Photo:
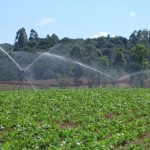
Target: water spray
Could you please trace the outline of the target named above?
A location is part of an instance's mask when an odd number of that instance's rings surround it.
[[[19,81],[18,81],[17,85],[20,84],[21,86],[20,81],[21,81],[23,85],[24,83],[24,79],[28,80],[27,81],[35,91],[36,89],[26,76],[25,73],[25,69],[24,69],[11,57],[4,49],[0,47],[0,51],[1,51],[7,56],[8,56],[9,59],[17,66],[19,70],[19,74],[18,77]]]

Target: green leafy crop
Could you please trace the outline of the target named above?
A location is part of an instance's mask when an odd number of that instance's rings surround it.
[[[100,89],[65,89],[61,90],[57,89],[53,90],[25,91],[12,91],[0,92],[0,149],[4,150],[37,149],[54,149],[67,150],[74,149],[78,150],[82,149],[89,150],[94,149],[98,150],[117,149],[150,149],[150,89],[114,89],[102,88]]]

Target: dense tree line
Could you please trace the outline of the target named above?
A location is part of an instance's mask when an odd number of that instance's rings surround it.
[[[49,52],[65,56],[71,58],[71,60],[78,61],[82,63],[98,69],[102,71],[110,73],[111,72],[117,72],[117,77],[118,77],[126,73],[139,72],[137,71],[145,70],[150,68],[150,31],[145,29],[143,30],[135,31],[130,35],[129,39],[120,36],[110,37],[109,35],[106,37],[101,37],[93,39],[73,39],[67,38],[60,39],[56,34],[48,35],[44,38],[40,38],[35,30],[31,29],[29,37],[27,36],[25,28],[22,28],[17,31],[14,45],[11,46],[7,44],[2,45],[12,56],[14,52],[27,52],[31,53],[42,52]],[[69,71],[69,65],[66,66],[60,65],[57,59],[57,62],[53,63],[46,61],[40,61],[33,67],[34,73],[34,79],[43,79],[54,78],[57,73],[57,78],[61,76],[70,76],[74,77],[74,80],[78,83],[81,76],[90,76],[90,82],[91,82],[98,79],[97,75],[84,71],[82,67],[76,64],[71,66]],[[2,81],[5,78],[2,76],[5,74],[4,68],[1,64],[0,69],[3,70],[3,75],[1,72],[0,77]],[[5,57],[0,55],[2,64],[8,64],[8,60],[3,62],[2,58]],[[54,66],[50,69],[47,69],[49,65]],[[22,58],[21,61],[25,63],[26,60]],[[10,79],[8,74],[5,80]],[[44,71],[44,75],[40,74]],[[65,71],[66,70],[70,73],[66,73]],[[58,47],[55,45],[61,45]],[[9,74],[8,71],[6,73]]]
[[[12,50],[17,51],[25,51],[30,52],[45,51],[49,48],[53,46],[58,43],[59,39],[57,36],[58,35],[53,34],[52,36],[48,35],[47,34],[46,38],[41,38],[39,37],[37,32],[33,29],[31,29],[29,39],[27,36],[25,28],[21,28],[21,30],[20,28],[16,34],[16,36],[14,45],[14,49]]]

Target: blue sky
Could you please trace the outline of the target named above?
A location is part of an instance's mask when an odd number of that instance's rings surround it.
[[[0,16],[1,20],[0,25],[0,43],[9,43],[13,44],[15,39],[16,33],[20,28],[24,27],[29,37],[30,31],[32,28],[36,30],[40,38],[41,37],[46,37],[47,34],[52,35],[54,32],[60,39],[64,37],[75,38],[85,38],[96,37],[109,34],[112,36],[117,35],[122,36],[128,38],[133,31],[141,29],[146,29],[150,30],[150,10],[149,8],[150,4],[150,0],[0,0]]]

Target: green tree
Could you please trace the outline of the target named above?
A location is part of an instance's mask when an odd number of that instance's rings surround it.
[[[134,69],[136,71],[143,70],[149,68],[149,64],[148,57],[149,54],[148,49],[145,45],[139,44],[137,44],[134,48],[133,46],[132,53],[131,58],[129,58],[133,61],[130,63],[132,63],[130,67]]]
[[[96,49],[97,51],[96,46],[93,40],[91,39],[87,39],[85,42],[85,58],[86,56],[85,60],[86,58],[86,63],[88,63],[90,65],[95,61],[97,52]]]
[[[52,46],[58,43],[59,41],[59,39],[57,35],[56,34],[52,34],[52,37],[51,35],[50,39],[52,43]]]
[[[30,51],[37,51],[37,47],[39,43],[38,33],[33,29],[31,29],[30,34],[29,41]],[[31,48],[32,48],[32,49],[31,50]]]
[[[21,28],[21,30],[20,28],[16,34],[15,43],[14,51],[15,50],[16,51],[25,50],[27,48],[28,40],[25,28]]]
[[[137,31],[135,31],[130,35],[129,40],[129,42],[132,44],[137,44],[138,41],[137,36]]]
[[[116,56],[113,63],[113,67],[116,69],[118,76],[118,77],[122,76],[122,71],[120,70],[124,70],[123,69],[126,64],[126,61],[124,51],[124,49],[120,48],[118,50],[117,48]]]
[[[114,62],[113,66],[114,64],[114,68],[115,67],[119,68],[124,66],[126,62],[124,51],[122,48],[119,48],[117,51],[116,56]]]
[[[108,57],[107,56],[104,56],[100,57],[100,59],[101,63],[105,70],[109,65],[110,63]]]
[[[150,46],[149,40],[150,38],[149,31],[146,29],[143,30],[135,31],[130,35],[129,42],[130,43],[134,45],[137,44],[143,44],[148,47]]]
[[[71,51],[70,53],[70,57],[76,60],[81,60],[84,56],[84,50],[78,46],[74,46]]]
[[[36,41],[38,40],[38,33],[33,29],[31,29],[30,33],[29,42]]]

